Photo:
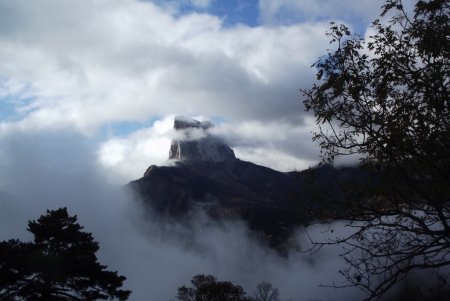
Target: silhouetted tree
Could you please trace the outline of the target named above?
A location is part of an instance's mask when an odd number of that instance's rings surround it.
[[[54,211],[47,210],[47,214],[40,217],[37,221],[33,220],[28,222],[28,229],[34,236],[34,242],[22,242],[18,240],[0,241],[0,300],[9,300],[49,301],[56,300],[101,300],[112,299],[127,300],[131,292],[119,289],[126,278],[119,275],[115,272],[107,271],[105,266],[98,263],[95,253],[99,250],[99,244],[95,241],[90,233],[82,231],[83,227],[78,224],[76,216],[69,216],[65,207]]]
[[[256,290],[253,294],[252,299],[254,301],[280,301],[279,296],[279,292],[277,288],[273,287],[271,283],[264,281],[257,285]]]
[[[178,289],[177,300],[184,301],[251,301],[251,299],[247,297],[245,292],[241,286],[235,285],[228,281],[218,281],[214,276],[201,274],[193,277],[191,281],[192,287],[183,286]]]
[[[446,0],[416,1],[414,12],[410,14],[406,12],[401,0],[387,0],[382,8],[380,19],[373,22],[373,33],[367,40],[353,35],[345,25],[332,25],[329,35],[336,48],[316,63],[318,83],[312,89],[303,91],[306,98],[304,103],[307,110],[314,112],[319,129],[313,139],[319,141],[324,159],[332,163],[337,156],[356,155],[362,157],[363,167],[375,171],[381,182],[370,193],[348,203],[346,218],[357,221],[354,234],[329,242],[346,244],[343,255],[349,266],[342,272],[351,285],[357,285],[369,294],[369,299],[379,297],[415,269],[432,269],[450,265],[450,34],[450,2]],[[320,248],[325,244],[320,242],[315,245]]]

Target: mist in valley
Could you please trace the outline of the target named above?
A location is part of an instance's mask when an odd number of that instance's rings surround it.
[[[302,253],[298,249],[307,249],[309,241],[303,228],[296,235],[296,244],[284,257],[256,239],[243,223],[237,221],[220,223],[211,220],[203,213],[192,214],[183,220],[163,219],[140,205],[123,186],[110,181],[108,174],[97,162],[95,147],[87,139],[72,133],[60,133],[49,135],[18,134],[2,139],[1,161],[0,240],[16,238],[26,241],[33,239],[26,229],[28,219],[36,219],[48,209],[67,207],[71,215],[77,214],[79,223],[100,243],[99,262],[127,277],[124,288],[132,290],[131,300],[174,300],[178,287],[189,284],[191,278],[198,274],[211,274],[223,281],[227,280],[242,286],[250,295],[260,281],[267,281],[280,290],[282,300],[359,300],[363,294],[357,289],[332,289],[318,286],[342,282],[338,272],[344,264],[338,257],[340,251],[338,247],[326,248],[313,255]],[[324,235],[324,227],[308,228],[308,235],[319,239]]]

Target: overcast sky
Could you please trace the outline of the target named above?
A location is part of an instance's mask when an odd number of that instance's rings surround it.
[[[217,125],[217,130],[228,138],[238,157],[281,170],[303,169],[318,162],[319,148],[311,142],[311,131],[315,130],[311,117],[305,114],[299,89],[309,88],[315,80],[315,71],[311,66],[318,57],[325,54],[329,44],[325,34],[330,21],[346,22],[356,33],[365,34],[368,24],[377,16],[382,0],[165,0],[155,1],[133,0],[38,0],[1,0],[0,5],[0,131],[0,140],[4,142],[17,133],[37,133],[48,137],[61,132],[76,132],[88,140],[99,163],[120,183],[139,177],[150,164],[163,164],[167,160],[174,115],[184,115],[211,120]]]

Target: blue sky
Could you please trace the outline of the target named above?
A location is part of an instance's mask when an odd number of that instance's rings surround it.
[[[238,23],[242,23],[251,26],[257,26],[259,23],[258,4],[258,0],[250,0],[246,1],[236,0],[225,1],[221,0],[214,3],[208,12],[219,16],[224,19],[226,25],[232,26]]]
[[[383,1],[373,0],[184,0],[158,1],[126,0],[76,1],[42,0],[31,3],[25,0],[6,0],[0,2],[0,138],[4,141],[19,133],[44,135],[64,131],[74,132],[91,141],[99,164],[124,181],[139,177],[149,164],[165,164],[170,143],[174,115],[184,115],[217,122],[216,132],[228,140],[240,158],[281,170],[303,169],[319,161],[319,149],[311,141],[311,133],[315,128],[312,117],[304,112],[299,89],[311,86],[315,79],[315,70],[310,66],[331,47],[325,35],[331,21],[344,22],[363,36],[371,19],[375,18]]]
[[[273,8],[271,22],[272,24],[288,26],[294,24],[311,21],[326,21],[337,20],[344,21],[353,25],[356,31],[363,33],[367,26],[371,20],[369,11],[363,10],[361,6],[350,7],[356,2],[352,1],[341,1],[341,9],[336,12],[334,9],[321,9],[321,7],[332,7],[336,5],[337,1],[329,0],[322,0],[308,1],[298,0],[294,1],[290,0],[285,1],[283,0],[266,1],[254,0],[221,0],[189,1],[165,0],[156,2],[163,7],[173,7],[180,15],[184,15],[195,12],[200,13],[205,13],[217,16],[223,20],[224,26],[230,27],[241,24],[253,27],[262,26],[266,24],[264,6],[268,6]],[[382,1],[375,0],[366,8],[378,8],[382,5]],[[314,7],[313,13],[309,8]],[[364,6],[368,1],[363,1]],[[271,2],[272,4],[266,5]]]
[[[222,19],[225,26],[233,26],[239,23],[254,27],[260,24],[259,12],[258,8],[259,2],[258,0],[249,0],[245,1],[241,0],[217,0],[213,1],[205,1],[203,5],[195,4],[195,2],[188,1],[181,3],[180,12],[182,14],[188,14],[193,12],[204,13],[215,15]],[[171,2],[180,3],[180,1],[168,1]],[[169,2],[167,1],[160,1],[164,6],[163,2]]]

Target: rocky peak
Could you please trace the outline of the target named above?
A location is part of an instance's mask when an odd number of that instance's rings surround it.
[[[218,137],[212,135],[208,130],[214,126],[211,122],[207,121],[200,122],[200,121],[190,118],[182,116],[176,116],[174,122],[174,129],[181,132],[180,134],[181,138],[172,140],[171,146],[169,154],[169,159],[187,161],[200,161],[221,162],[236,159],[233,150]]]
[[[174,129],[176,130],[191,129],[201,129],[206,130],[212,127],[213,125],[211,122],[207,121],[203,121],[201,122],[192,118],[187,117],[183,116],[176,116],[174,120]]]

